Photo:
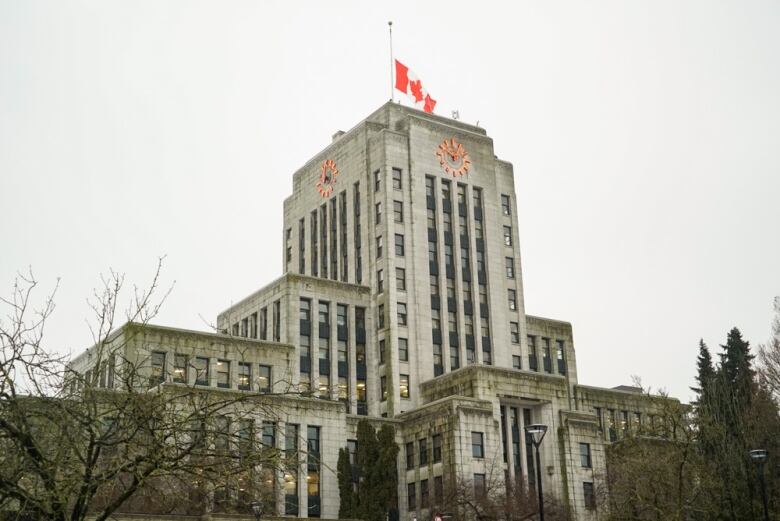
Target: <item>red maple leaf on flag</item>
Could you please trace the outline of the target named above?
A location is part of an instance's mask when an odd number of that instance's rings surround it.
[[[425,97],[424,111],[428,113],[432,113],[436,104],[436,100],[432,99],[429,94],[426,94]]]
[[[410,81],[409,86],[411,93],[414,97],[417,103],[421,102],[424,98],[422,92],[422,85],[420,80],[413,80],[415,81]]]
[[[395,88],[400,91],[408,95],[414,101],[416,108],[421,109],[428,113],[432,113],[437,102],[428,94],[422,83],[409,68],[397,60],[395,60],[395,67],[396,77]]]

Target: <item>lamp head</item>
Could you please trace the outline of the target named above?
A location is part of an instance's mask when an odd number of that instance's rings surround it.
[[[748,451],[752,460],[757,463],[764,463],[768,456],[767,450],[763,449],[756,449]]]
[[[525,426],[525,430],[531,437],[534,445],[538,447],[541,443],[548,429],[547,425],[539,424],[533,424]]]

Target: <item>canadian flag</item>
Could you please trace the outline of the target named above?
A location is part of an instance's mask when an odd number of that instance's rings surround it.
[[[421,80],[406,66],[397,60],[395,60],[395,88],[400,91],[408,95],[418,109],[421,109],[428,113],[432,113],[435,106],[436,102],[427,92],[422,85]]]

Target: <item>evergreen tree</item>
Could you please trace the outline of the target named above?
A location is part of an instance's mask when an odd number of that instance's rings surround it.
[[[356,517],[354,510],[355,506],[355,497],[352,480],[352,472],[348,449],[346,448],[340,448],[337,465],[337,474],[338,478],[340,499],[339,516],[340,519],[348,519]]]
[[[751,366],[754,356],[749,353],[749,343],[743,339],[740,331],[735,327],[729,331],[726,344],[721,346],[725,352],[721,355],[721,371],[725,382],[733,392],[734,405],[744,412],[754,391],[754,373]]]
[[[700,339],[699,348],[699,355],[697,359],[697,375],[696,380],[699,387],[690,387],[698,396],[696,402],[701,405],[707,398],[708,390],[711,386],[715,376],[715,371],[709,349],[702,339]]]
[[[349,460],[349,453],[347,449],[340,449],[337,468],[338,473],[340,500],[339,518],[358,518],[364,521],[384,521],[389,513],[391,519],[397,518],[397,492],[398,480],[397,459],[399,448],[395,441],[395,429],[389,425],[383,425],[378,434],[367,420],[361,420],[357,427],[357,440],[356,463],[358,470],[357,491],[353,486],[352,467]]]
[[[393,519],[397,510],[397,500],[398,478],[397,460],[399,451],[399,448],[395,441],[395,430],[392,426],[385,424],[380,428],[377,438],[379,452],[379,456],[377,462],[379,478],[378,500],[382,502],[385,510],[391,514],[390,518]]]

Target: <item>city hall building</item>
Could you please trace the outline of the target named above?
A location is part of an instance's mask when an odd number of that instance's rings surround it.
[[[635,388],[606,389],[579,384],[571,324],[564,321],[528,315],[525,309],[513,166],[495,156],[492,140],[482,128],[388,102],[349,131],[339,133],[292,176],[292,193],[285,201],[281,248],[283,274],[218,315],[218,333],[151,326],[133,348],[146,357],[149,372],[166,385],[187,385],[278,394],[285,404],[275,418],[260,418],[277,448],[317,451],[320,464],[303,464],[292,472],[280,472],[275,481],[276,513],[283,516],[338,518],[339,496],[335,472],[339,448],[353,447],[357,422],[363,418],[394,425],[400,448],[398,506],[400,520],[425,519],[440,505],[443,492],[457,479],[482,487],[493,478],[537,486],[533,445],[522,429],[529,424],[546,424],[549,429],[541,445],[541,473],[544,491],[569,507],[575,519],[598,519],[595,495],[605,475],[605,446],[652,420],[650,404]],[[72,364],[79,371],[93,370],[88,350]]]

